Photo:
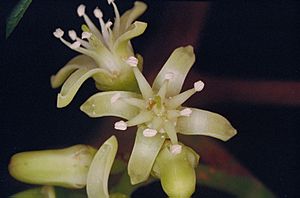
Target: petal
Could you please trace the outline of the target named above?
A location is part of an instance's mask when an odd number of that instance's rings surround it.
[[[175,49],[163,67],[160,71],[153,83],[153,90],[157,92],[163,84],[165,79],[165,75],[169,73],[173,73],[174,77],[173,78],[169,80],[168,87],[166,95],[167,97],[176,95],[180,93],[183,84],[186,76],[191,67],[195,61],[195,55],[193,51],[193,47],[192,46],[188,46],[186,47],[182,47]]]
[[[131,25],[126,32],[123,33],[116,41],[114,45],[114,49],[117,54],[122,57],[126,58],[131,55],[133,55],[133,51],[131,46],[129,42],[131,39],[140,35],[144,32],[147,26],[147,23],[137,21]]]
[[[227,119],[220,115],[215,113],[203,110],[192,108],[192,113],[189,117],[183,116],[178,118],[177,123],[177,131],[182,134],[189,135],[204,135],[214,137],[224,141],[226,141],[235,135],[237,132],[232,126]]]
[[[144,13],[147,8],[147,5],[144,3],[139,1],[135,1],[137,2],[134,2],[134,7],[131,9],[127,11],[121,16],[120,21],[120,30],[119,30],[121,34],[126,31],[126,30],[132,23],[135,20],[141,15]]]
[[[128,173],[130,177],[131,182],[133,185],[144,181],[147,180],[150,174],[152,167],[157,156],[165,140],[165,138],[161,138],[161,137],[160,133],[153,137],[144,137],[143,132],[145,128],[143,127],[138,128],[138,129],[132,153],[129,160],[128,167]]]
[[[87,79],[95,74],[99,73],[106,72],[106,71],[102,69],[98,69],[98,68],[90,70],[86,68],[83,68],[79,69],[73,73],[72,73],[70,77],[66,80],[61,89],[61,91],[58,95],[57,100],[57,107],[60,108],[67,106],[72,100],[80,87],[83,83]]]
[[[62,68],[58,71],[56,75],[51,76],[51,84],[52,88],[56,88],[62,85],[63,83],[70,75],[72,73],[77,69],[82,68],[92,68],[96,66],[96,64],[93,59],[85,55],[78,55],[72,59]]]
[[[142,97],[138,94],[132,92],[118,91],[111,91],[109,92],[101,92],[96,94],[91,97],[80,107],[81,111],[85,112],[88,116],[93,117],[111,116],[115,116],[120,117],[126,119],[130,119],[137,115],[139,113],[139,109],[137,107],[130,105],[121,99],[124,98],[138,98]],[[112,104],[111,99],[116,94],[120,93],[120,98],[114,102]]]
[[[88,172],[87,179],[87,193],[89,198],[109,198],[108,187],[108,179],[111,168],[118,148],[118,144],[117,140],[115,136],[112,136],[100,147],[91,163],[90,168]]]

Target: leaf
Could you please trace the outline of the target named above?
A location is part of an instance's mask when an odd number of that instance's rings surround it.
[[[7,39],[16,27],[20,21],[23,16],[25,12],[28,8],[32,1],[33,0],[20,0],[18,4],[15,6],[13,10],[9,16],[6,21],[6,39]]]

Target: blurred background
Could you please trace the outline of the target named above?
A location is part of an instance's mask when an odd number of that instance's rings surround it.
[[[225,116],[238,131],[237,136],[225,143],[202,137],[193,138],[193,145],[201,150],[205,162],[217,161],[220,166],[226,166],[226,161],[218,161],[218,154],[214,155],[205,149],[206,142],[213,142],[240,162],[240,166],[249,174],[252,174],[279,197],[295,197],[299,192],[297,186],[299,171],[298,163],[300,111],[300,52],[299,48],[300,22],[300,4],[296,1],[267,1],[259,2],[237,1],[224,2],[212,1],[148,1],[148,11],[138,19],[149,23],[145,34],[132,41],[136,51],[144,56],[144,73],[151,82],[174,48],[190,44],[194,46],[197,59],[183,89],[190,88],[195,80],[202,79],[206,84],[205,90],[192,98],[188,105],[216,112]],[[23,151],[65,147],[80,143],[99,145],[112,134],[118,134],[122,151],[130,150],[133,142],[125,138],[134,139],[134,132],[123,133],[113,130],[113,122],[110,118],[91,119],[79,110],[79,106],[90,96],[97,92],[92,80],[85,83],[79,91],[73,101],[67,108],[56,109],[56,97],[59,90],[50,88],[50,76],[54,74],[70,59],[76,55],[51,34],[58,26],[65,30],[74,29],[79,32],[83,20],[76,15],[77,6],[81,3],[86,4],[89,16],[93,18],[92,10],[99,5],[106,17],[113,18],[112,8],[107,5],[106,1],[86,0],[66,0],[62,1],[46,0],[42,2],[34,1],[31,5],[16,29],[7,40],[1,39],[1,97],[1,159],[0,167],[1,197],[5,197],[29,187],[16,181],[9,176],[7,169],[10,157],[15,153]],[[199,191],[199,197],[227,197],[208,188]],[[134,1],[117,1],[121,13],[132,6]],[[7,16],[18,1],[14,0],[7,3],[4,15]],[[157,189],[158,195],[164,196],[157,183],[152,186]],[[140,197],[144,192],[142,188],[135,196]]]

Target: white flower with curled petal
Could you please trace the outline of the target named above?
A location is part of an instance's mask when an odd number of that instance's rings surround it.
[[[84,81],[91,77],[95,80],[97,89],[105,91],[110,90],[115,90],[138,91],[138,86],[132,70],[129,65],[123,61],[135,55],[130,40],[140,35],[145,31],[147,24],[143,22],[135,21],[147,8],[146,4],[138,1],[134,3],[134,7],[120,16],[118,9],[114,1],[107,1],[113,7],[115,14],[114,24],[110,21],[104,22],[102,11],[97,7],[93,12],[95,16],[99,21],[100,27],[100,31],[86,14],[84,5],[80,5],[77,10],[78,17],[83,17],[85,23],[82,27],[82,34],[79,38],[74,30],[69,30],[68,34],[72,42],[63,39],[64,31],[58,28],[53,32],[54,36],[62,41],[66,45],[73,50],[82,54],[70,60],[56,75],[51,77],[51,84],[54,89],[63,85],[57,99],[57,107],[64,107],[69,104]],[[142,66],[142,57],[137,54],[139,61],[139,70]]]
[[[173,52],[155,79],[151,87],[143,75],[137,67],[138,61],[135,57],[129,57],[125,62],[130,65],[137,80],[141,94],[125,91],[116,91],[104,92],[96,94],[91,97],[81,106],[81,110],[91,117],[114,116],[120,117],[128,121],[120,121],[115,124],[115,129],[124,130],[132,126],[138,126],[138,129],[134,146],[128,165],[128,170],[132,184],[140,183],[148,178],[153,164],[157,155],[166,139],[170,139],[173,148],[171,153],[175,155],[181,152],[181,148],[178,143],[177,133],[188,135],[204,135],[214,137],[226,141],[235,135],[236,131],[226,118],[218,114],[207,111],[194,108],[187,108],[182,106],[187,99],[204,88],[204,84],[201,80],[194,83],[194,87],[181,93],[180,92],[186,76],[195,60],[195,55],[191,46],[178,48]]]

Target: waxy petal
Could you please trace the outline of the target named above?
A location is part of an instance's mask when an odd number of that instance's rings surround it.
[[[215,113],[203,110],[192,108],[192,113],[189,117],[183,116],[179,117],[177,121],[177,125],[176,127],[178,132],[185,135],[202,135],[209,136],[220,139],[221,140],[226,141],[235,135],[237,132],[232,126],[227,119],[220,115]]]
[[[117,140],[115,136],[112,136],[100,147],[91,163],[90,168],[87,175],[87,193],[89,198],[109,198],[108,187],[108,180],[111,168],[118,148],[118,144]]]
[[[121,34],[127,30],[127,29],[132,23],[134,21],[141,15],[144,13],[147,8],[147,5],[144,3],[139,1],[135,1],[137,2],[134,2],[134,7],[131,9],[127,11],[121,16],[120,21],[120,28],[119,33]]]
[[[153,83],[153,89],[154,91],[158,91],[163,84],[165,79],[166,74],[170,73],[175,74],[173,78],[169,80],[168,87],[166,95],[168,97],[173,96],[179,94],[182,88],[185,79],[188,72],[195,61],[195,55],[193,51],[193,47],[192,46],[188,46],[186,47],[182,47],[175,49],[155,79]]]
[[[155,135],[157,136],[151,137],[146,137],[143,135],[144,127],[143,127],[138,128],[138,129],[132,153],[129,160],[128,167],[128,173],[130,177],[131,181],[132,184],[136,184],[144,181],[147,180],[150,174],[152,167],[157,156],[166,138],[162,138],[160,134]]]
[[[128,30],[121,35],[120,36],[116,41],[114,44],[114,51],[121,57],[126,57],[131,54],[132,56],[133,51],[131,46],[129,42],[131,39],[140,35],[143,34],[147,26],[147,23],[136,21],[128,28]]]
[[[121,99],[124,98],[138,98],[142,97],[138,94],[132,92],[118,91],[111,91],[109,92],[101,92],[96,94],[92,96],[80,107],[81,111],[85,112],[88,116],[93,117],[111,116],[115,116],[123,118],[128,120],[134,117],[139,113],[139,109],[137,107],[130,105]],[[112,104],[111,99],[111,98],[115,96],[115,94],[120,94],[120,98],[114,102]]]
[[[57,107],[60,108],[67,106],[72,100],[79,89],[83,83],[85,81],[90,77],[98,73],[105,72],[107,72],[105,70],[101,69],[94,69],[90,70],[86,68],[82,68],[80,69],[79,69],[73,73],[71,75],[65,82],[62,87],[61,91],[58,95],[57,100]]]
[[[56,75],[51,76],[51,84],[52,88],[56,88],[62,85],[65,80],[76,70],[80,68],[92,68],[96,66],[96,65],[95,61],[91,58],[85,55],[78,55],[72,59],[62,68],[58,71]]]

